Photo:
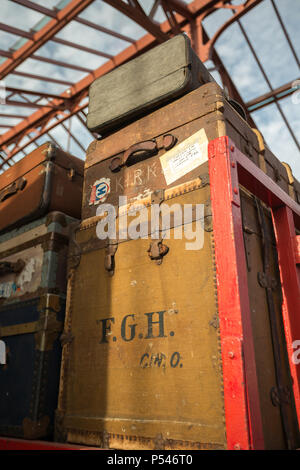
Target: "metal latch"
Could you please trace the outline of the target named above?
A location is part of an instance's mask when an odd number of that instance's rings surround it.
[[[61,334],[60,338],[60,342],[62,347],[66,345],[71,343],[73,341],[74,337],[71,333],[72,332],[65,332],[65,331]]]
[[[106,246],[106,252],[104,264],[105,268],[109,273],[111,275],[113,275],[115,266],[115,262],[114,257],[118,247],[118,242],[116,241],[109,240]]]
[[[155,260],[158,265],[162,263],[163,257],[168,253],[169,249],[169,247],[163,244],[161,240],[156,240],[152,241],[148,250],[147,251],[151,260]]]
[[[288,386],[285,386],[281,387],[272,387],[270,391],[271,401],[274,406],[278,406],[284,404],[291,404],[291,392]]]
[[[270,288],[274,290],[277,286],[277,282],[276,279],[269,274],[264,272],[258,272],[258,281],[261,287],[266,288]]]
[[[74,168],[73,167],[69,168],[69,169],[67,173],[67,176],[70,181],[73,181],[75,177],[75,175],[76,173]]]

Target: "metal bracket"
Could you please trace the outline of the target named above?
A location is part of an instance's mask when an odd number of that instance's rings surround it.
[[[164,197],[164,189],[160,189],[153,191],[151,194],[151,204],[159,204],[159,205],[163,202],[165,198]]]
[[[277,286],[277,282],[275,278],[264,272],[258,272],[258,281],[261,287],[266,288],[270,288],[274,290]]]
[[[108,240],[108,242],[106,248],[106,253],[104,263],[105,268],[111,276],[114,274],[115,262],[114,257],[118,247],[118,242],[114,240]]]
[[[275,406],[279,406],[283,404],[291,404],[291,392],[289,387],[287,386],[283,386],[285,387],[272,387],[270,391],[270,395],[272,403]]]
[[[152,241],[148,250],[147,251],[151,260],[155,260],[156,264],[160,265],[163,261],[163,257],[168,253],[169,249],[169,247],[163,244],[161,240],[155,240],[153,241]]]
[[[71,343],[73,341],[74,337],[71,333],[72,332],[65,332],[65,331],[61,334],[60,339],[61,345],[62,347],[66,345]]]

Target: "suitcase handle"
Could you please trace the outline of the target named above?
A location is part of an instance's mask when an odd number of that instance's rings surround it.
[[[16,181],[12,183],[9,187],[5,188],[4,190],[0,192],[0,203],[3,202],[10,197],[15,194],[19,191],[23,190],[26,185],[27,182],[25,178],[21,177],[23,178],[20,178]]]
[[[144,160],[152,156],[157,154],[160,149],[168,150],[176,144],[177,140],[172,134],[167,134],[163,136],[163,142],[162,147],[159,147],[155,139],[141,142],[133,145],[128,149],[124,152],[123,157],[117,157],[113,158],[110,164],[110,169],[112,172],[119,171],[121,167],[125,166],[129,166],[130,164],[134,163],[136,159],[139,161]]]
[[[20,259],[16,261],[18,262],[11,262],[3,261],[5,262],[0,262],[0,276],[2,276],[11,273],[18,273],[22,271],[25,266],[25,262],[22,260]]]

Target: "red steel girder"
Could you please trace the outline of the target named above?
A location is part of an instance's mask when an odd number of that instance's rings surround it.
[[[71,86],[75,83],[66,80],[60,79],[54,79],[53,77],[45,76],[34,74],[19,71],[15,71],[11,73],[14,75],[26,78],[31,78],[31,79],[43,81],[50,82],[63,85]]]
[[[130,43],[135,43],[135,40],[125,35],[118,32],[116,32],[102,26],[92,22],[80,17],[76,17],[74,20],[84,25],[99,31],[117,38]]]
[[[48,133],[53,129],[63,122],[79,112],[84,110],[86,108],[86,104],[84,104],[79,106],[79,105],[75,106],[70,114],[66,114],[62,113],[62,117],[61,117],[54,123],[50,127],[46,127],[48,123],[57,113],[57,112],[52,116],[46,120],[40,121],[37,127],[41,126],[42,128],[38,133],[35,128],[30,128],[26,133],[24,132],[19,136],[15,147],[13,151],[13,155],[9,155],[6,159],[0,156],[4,161],[0,165],[0,169],[6,164],[10,164],[10,161],[14,155],[23,150],[29,145],[35,142],[36,139],[41,136]],[[25,143],[21,147],[19,144],[25,135],[28,135],[31,130],[35,130],[38,135],[32,137]],[[2,148],[4,148],[7,154],[9,154],[8,148],[6,146]]]
[[[247,108],[251,108],[254,106],[256,107],[250,111],[255,111],[264,107],[271,103],[281,100],[289,96],[295,92],[295,87],[292,87],[296,80],[279,87],[269,92],[259,96],[256,98],[246,103]]]
[[[127,42],[134,43],[135,40],[124,35],[99,25],[80,17],[75,17],[74,20],[85,25],[98,30],[106,34],[111,35]],[[55,8],[52,10],[45,7],[32,2],[28,0],[10,0],[30,9],[34,10],[51,17],[56,18],[56,9]]]
[[[112,58],[112,55],[102,52],[98,50],[86,47],[86,46],[69,41],[60,38],[54,37],[50,39],[53,42],[63,45],[81,50],[92,54],[101,56],[107,58]],[[3,23],[0,23],[0,30],[11,34],[30,39],[34,38],[33,37],[33,32],[26,31],[7,25]],[[8,51],[9,56],[11,57],[12,53]]]
[[[130,18],[142,27],[156,38],[158,42],[162,42],[168,39],[168,35],[162,31],[158,23],[155,22],[148,17],[140,5],[137,0],[130,0],[129,3],[126,3],[122,0],[102,0],[125,15]]]
[[[33,90],[21,89],[13,87],[6,86],[6,90],[7,92],[11,92],[14,94],[25,94],[34,96],[38,96],[44,98],[60,99],[62,98],[58,95],[46,92],[35,91]]]
[[[263,1],[261,0],[248,0],[238,5],[234,5],[228,4],[228,0],[220,0],[214,4],[211,8],[207,8],[204,12],[198,15],[197,22],[197,26],[199,29],[199,39],[200,43],[199,54],[200,59],[204,62],[212,58],[211,56],[214,44],[223,32],[233,23],[257,5]],[[208,39],[205,37],[203,29],[202,22],[207,16],[220,9],[229,9],[233,11],[233,16],[222,25],[217,31],[212,38]]]
[[[33,34],[32,38],[30,39],[22,46],[17,50],[13,52],[11,58],[8,58],[4,63],[0,65],[0,79],[2,79],[18,67],[24,60],[32,55],[35,51],[52,38],[81,12],[95,0],[72,0],[61,10],[56,12],[56,15],[40,30]]]
[[[257,377],[247,277],[239,187],[241,185],[262,201],[271,209],[276,241],[283,299],[282,306],[282,317],[294,394],[296,413],[300,424],[300,363],[294,361],[293,356],[298,345],[300,334],[300,297],[299,244],[295,231],[300,229],[300,206],[274,181],[237,149],[233,142],[226,135],[208,143],[209,172],[212,191],[211,195],[212,215],[215,237],[215,248],[221,348],[223,361],[224,393],[226,429],[228,449],[264,449],[260,400],[257,384]]]
[[[130,46],[88,75],[61,95],[62,99],[53,101],[53,106],[61,106],[66,97],[70,98],[70,102],[77,99],[78,95],[86,96],[88,92],[88,88],[95,79],[107,73],[116,67],[154,46],[161,41],[161,36],[155,39],[151,33],[146,35],[134,44]],[[39,127],[41,122],[45,123],[51,120],[60,111],[53,109],[45,108],[34,113],[21,122],[13,129],[0,136],[0,146],[13,144],[18,139],[26,135],[27,129]],[[220,8],[224,8],[228,0],[219,1],[217,0],[194,0],[191,4],[185,5],[192,14],[195,19],[202,19],[207,16],[206,10],[214,11],[213,7]],[[166,39],[170,37],[171,27],[169,21],[166,21],[160,25],[160,30]],[[196,21],[190,21],[178,14],[176,19],[182,30],[186,25],[194,25]],[[245,4],[252,8],[263,0],[248,0],[242,6],[244,10],[238,9],[239,14],[246,12]],[[138,7],[126,4],[123,2],[117,2],[120,8],[120,4],[125,13],[130,8],[130,12],[138,11]],[[7,160],[8,160],[19,151],[17,147],[9,153]],[[204,33],[202,29],[200,39],[198,42],[199,47],[198,52],[202,50],[203,46],[201,39]],[[46,132],[44,124],[44,129],[38,133],[38,137]],[[209,51],[208,46],[213,47],[213,43],[206,44],[206,51]],[[115,0],[107,0],[107,3],[117,4]],[[235,10],[240,6],[234,6]],[[232,89],[234,86],[231,81]],[[139,13],[139,18],[141,17],[141,13]]]
[[[56,16],[56,12],[53,10],[47,8],[34,2],[32,2],[29,0],[10,0],[13,1],[15,3],[20,4],[20,5],[28,8],[38,12],[47,16],[49,16],[55,18]]]

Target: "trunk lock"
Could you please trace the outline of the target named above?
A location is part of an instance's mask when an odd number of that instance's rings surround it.
[[[160,265],[163,261],[163,257],[168,253],[169,249],[169,247],[163,244],[161,240],[155,240],[153,241],[152,241],[148,250],[147,251],[151,260],[155,260],[156,264]]]

